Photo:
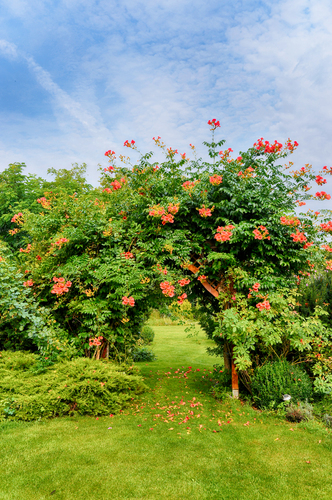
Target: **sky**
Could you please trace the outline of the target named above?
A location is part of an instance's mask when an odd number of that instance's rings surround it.
[[[299,146],[292,159],[298,168],[309,162],[317,172],[325,165],[332,166],[329,149],[332,132],[332,6],[331,0],[275,0],[271,1],[243,0],[101,0],[0,0],[0,172],[12,162],[26,162],[28,172],[46,177],[47,168],[70,168],[72,163],[87,163],[89,182],[96,185],[99,177],[98,164],[108,165],[103,152],[112,148],[118,154],[129,153],[123,146],[124,140],[135,140],[140,152],[156,151],[151,137],[160,136],[167,145],[190,157],[189,143],[194,144],[202,157],[208,159],[202,142],[211,139],[207,120],[215,118],[222,123],[216,138],[224,138],[235,153],[246,150],[259,138],[283,142],[289,138],[298,142]],[[323,189],[332,193],[332,178]],[[325,208],[332,208],[332,202],[324,202]]]

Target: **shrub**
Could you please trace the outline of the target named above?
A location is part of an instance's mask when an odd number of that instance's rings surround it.
[[[313,406],[309,403],[306,401],[304,402],[300,402],[296,404],[295,403],[291,403],[287,408],[286,413],[286,418],[288,421],[295,422],[299,422],[304,421],[311,420],[314,418],[313,411]]]
[[[303,401],[311,397],[312,391],[312,384],[308,375],[299,367],[291,364],[285,360],[281,361],[267,363],[263,366],[256,369],[252,381],[252,391],[255,400],[260,407],[272,407],[276,406],[282,402],[282,398],[284,394],[290,394],[293,402]]]
[[[155,334],[154,335],[154,330],[149,326],[145,325],[142,329],[140,334],[140,338],[144,341],[145,344],[149,344],[153,342]]]
[[[83,358],[56,363],[42,373],[33,369],[37,366],[38,357],[33,354],[18,352],[2,351],[0,359],[0,417],[12,420],[22,420],[29,421],[43,417],[47,418],[74,414],[85,415],[105,415],[118,412],[132,399],[133,395],[145,391],[145,386],[137,370],[132,366],[120,365]]]
[[[153,351],[146,347],[136,347],[133,351],[133,359],[135,362],[146,361],[146,362],[153,361],[157,359],[156,356]]]

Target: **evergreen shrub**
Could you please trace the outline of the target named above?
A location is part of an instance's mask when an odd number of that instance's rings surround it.
[[[146,388],[141,377],[137,375],[138,370],[132,366],[120,365],[105,361],[97,361],[86,358],[79,358],[69,361],[57,362],[41,373],[36,369],[39,356],[25,352],[1,351],[0,356],[0,419],[32,421],[37,419],[76,414],[100,416],[119,412],[135,395],[143,392]]]
[[[134,361],[136,362],[145,361],[147,362],[156,360],[157,358],[153,351],[150,349],[146,347],[137,347],[133,350],[133,354],[132,356]]]
[[[252,381],[252,391],[255,401],[261,407],[268,408],[272,408],[283,402],[283,395],[288,394],[292,397],[292,402],[296,403],[310,398],[312,394],[312,384],[308,374],[296,365],[292,365],[285,360],[267,363],[260,367],[256,368]]]
[[[140,337],[144,342],[145,344],[149,344],[153,342],[155,334],[154,335],[154,331],[150,326],[146,325],[142,328],[140,335]]]

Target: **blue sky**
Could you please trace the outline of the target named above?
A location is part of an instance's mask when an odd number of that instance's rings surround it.
[[[0,133],[1,171],[11,162],[26,161],[29,172],[44,176],[48,167],[67,168],[74,162],[87,162],[90,181],[95,184],[98,178],[97,164],[107,165],[104,153],[108,148],[124,154],[123,141],[134,139],[142,152],[153,149],[152,137],[159,135],[167,145],[189,154],[189,143],[195,144],[200,154],[206,155],[202,142],[209,139],[209,129],[205,122],[212,118],[218,118],[222,125],[219,133],[235,151],[244,150],[261,137],[283,141],[289,137],[301,144],[293,159],[299,167],[311,162],[317,171],[324,165],[330,166],[332,126],[332,7],[330,0],[278,0],[270,1],[212,0],[205,2],[198,0],[1,0],[0,35]],[[332,183],[330,179],[327,187],[332,191]]]

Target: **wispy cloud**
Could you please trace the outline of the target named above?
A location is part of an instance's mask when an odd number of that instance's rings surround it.
[[[133,138],[139,142],[143,151],[151,149],[151,136],[161,135],[168,143],[182,151],[188,150],[188,142],[196,144],[201,154],[205,154],[200,144],[210,136],[205,122],[213,116],[221,120],[222,134],[235,151],[251,145],[258,137],[285,140],[290,136],[301,144],[293,159],[300,164],[310,162],[319,168],[329,160],[329,141],[332,131],[330,107],[332,98],[331,89],[332,6],[328,0],[313,3],[308,0],[248,1],[221,2],[217,0],[205,3],[198,0],[122,0],[64,0],[56,3],[30,2],[23,0],[4,0],[5,11],[2,31],[7,41],[0,42],[0,52],[11,60],[15,59],[28,66],[36,80],[35,97],[37,101],[41,87],[46,92],[53,107],[53,116],[40,116],[41,127],[37,117],[12,115],[12,125],[6,125],[2,140],[6,158],[17,150],[16,137],[26,146],[26,154],[36,170],[52,159],[59,167],[74,161],[87,161],[91,169],[91,178],[96,178],[95,165],[102,159],[105,148],[120,148],[126,138]],[[24,139],[23,128],[28,126],[30,141]],[[6,24],[16,25],[16,32],[6,28]],[[32,132],[38,137],[40,145],[30,137]]]

